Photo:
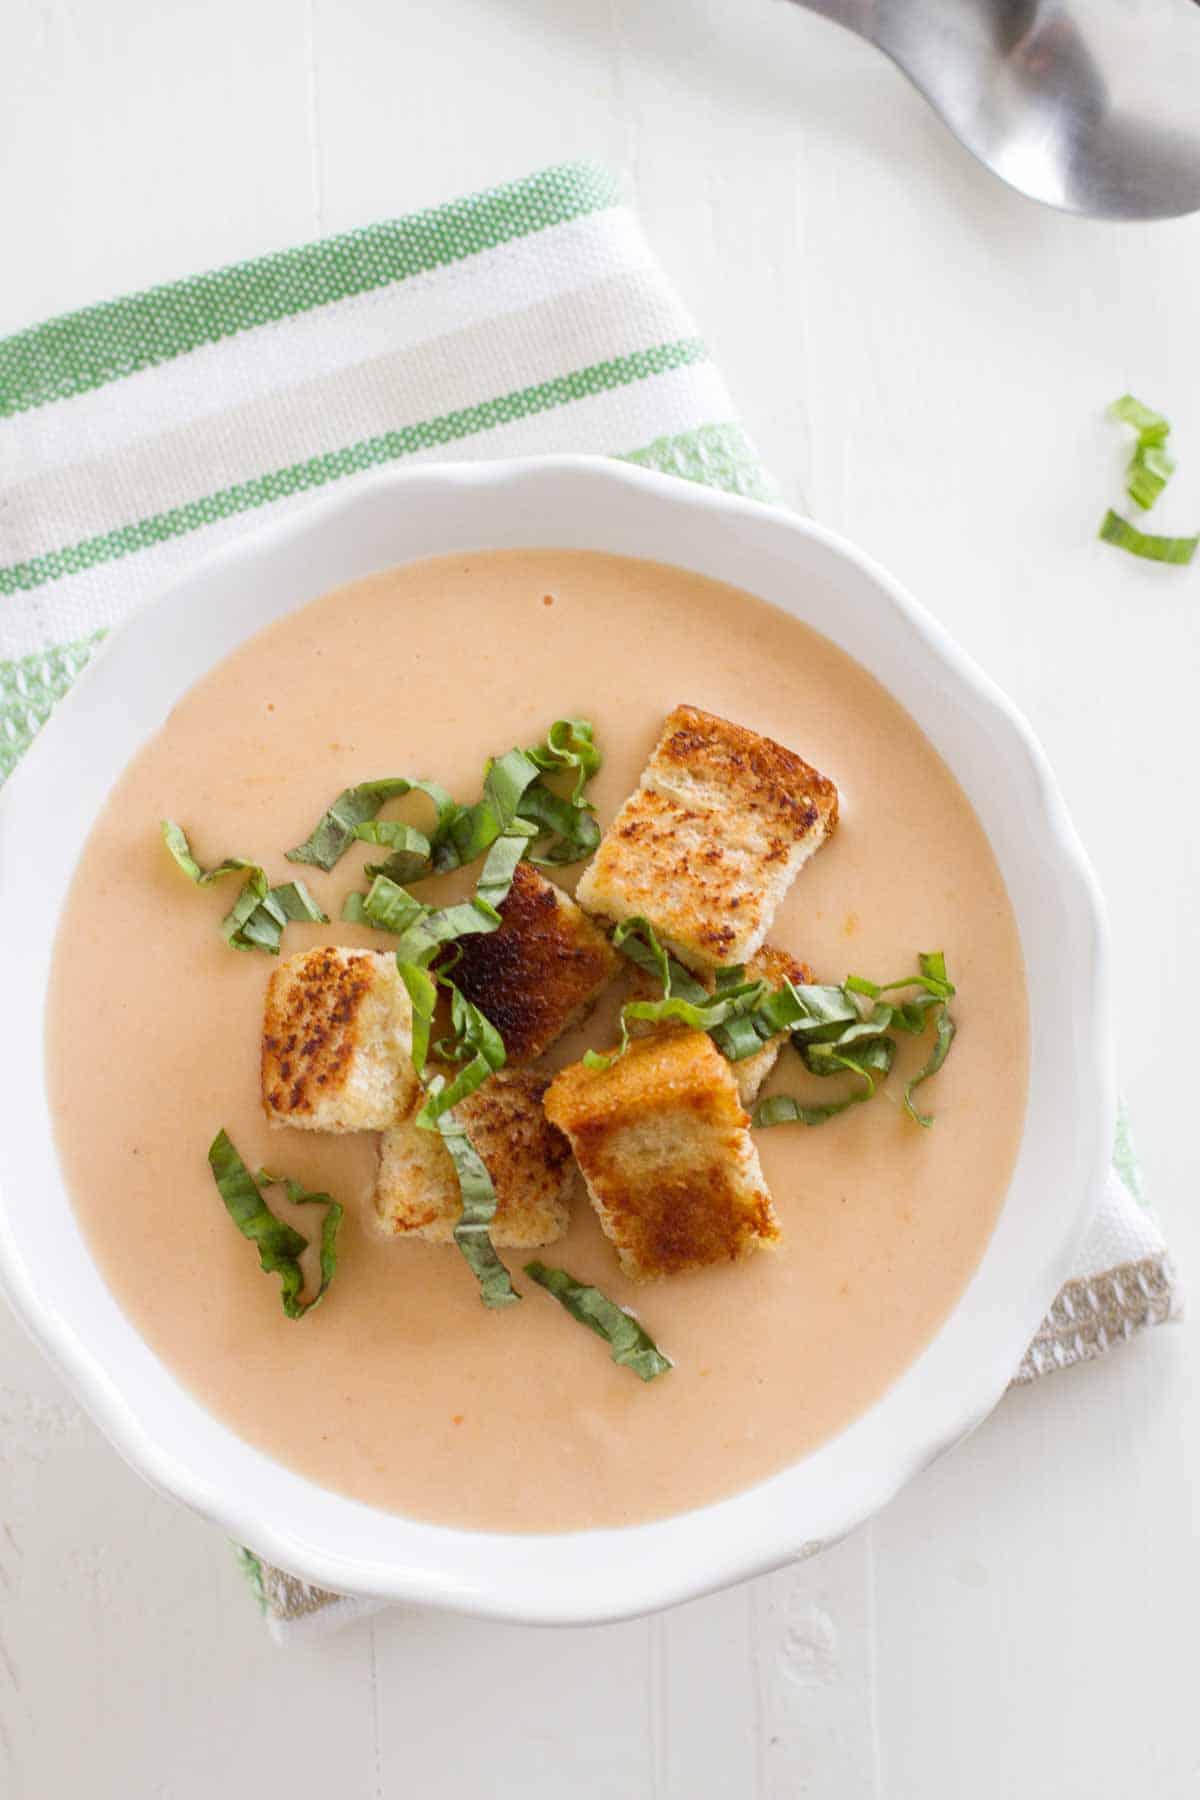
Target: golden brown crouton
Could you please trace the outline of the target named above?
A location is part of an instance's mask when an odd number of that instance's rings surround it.
[[[261,1066],[263,1104],[270,1122],[326,1132],[343,1132],[382,1128],[392,1123],[407,1107],[419,1086],[412,1064],[412,1019],[410,1002],[392,954],[325,946],[286,958],[274,970],[267,986]]]
[[[546,1093],[546,1116],[569,1137],[602,1227],[615,1246],[623,1271],[634,1280],[647,1281],[716,1263],[736,1260],[779,1239],[780,1232],[730,1067],[705,1032],[662,1032],[634,1042],[620,1060],[602,1072],[576,1063],[557,1076]]]
[[[612,822],[577,889],[578,901],[588,910],[618,921],[642,913],[651,920],[661,940],[690,965],[712,968],[746,961],[761,947],[779,902],[800,867],[835,828],[839,802],[835,785],[792,752],[754,732],[684,704],[671,713],[639,786]]]
[[[452,972],[452,980],[501,1032],[510,1064],[532,1061],[576,1021],[617,971],[622,961],[607,939],[571,899],[527,862],[518,863],[510,890],[499,909],[503,923],[495,932],[464,937],[454,946],[460,953]]]
[[[501,1070],[455,1108],[455,1117],[462,1123],[490,1175],[497,1193],[497,1209],[490,1235],[496,1247],[524,1248],[549,1244],[564,1234],[569,1220],[568,1200],[575,1173],[567,1140],[547,1121],[541,1105],[547,1082],[528,1072]],[[403,1122],[383,1133],[374,1204],[383,1227],[397,1235],[413,1235],[432,1242],[449,1242],[462,1210],[461,1193],[453,1162],[439,1134],[421,1128],[415,1123],[420,1097]]]
[[[790,1036],[785,1030],[765,1041],[761,1049],[750,1056],[729,1064],[737,1082],[739,1099],[746,1109],[753,1104]],[[812,970],[788,952],[770,945],[765,945],[746,965],[747,979],[764,979],[772,990],[782,987],[786,980],[801,985],[812,981]],[[640,1000],[661,999],[662,988],[657,976],[631,963],[631,996]],[[630,1032],[638,1036],[661,1030],[681,1030],[689,1028],[669,1021],[660,1025],[630,1020]],[[698,978],[710,993],[716,978],[710,973]]]

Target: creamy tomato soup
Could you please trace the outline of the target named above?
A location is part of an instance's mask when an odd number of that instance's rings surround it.
[[[583,552],[520,551],[443,558],[381,573],[314,602],[251,640],[191,690],[118,782],[84,849],[59,930],[48,1020],[48,1076],[61,1158],[82,1229],[120,1304],[176,1375],[240,1435],[315,1481],[376,1506],[454,1525],[522,1531],[623,1525],[683,1510],[745,1488],[805,1454],[872,1404],[936,1332],[978,1264],[1001,1205],[1020,1138],[1027,1078],[1027,1022],[1021,948],[1004,884],[980,824],[951,774],[900,704],[829,641],[749,595],[670,567]],[[266,1125],[259,1096],[260,1021],[270,958],[230,951],[216,930],[236,888],[193,889],[163,850],[158,820],[179,819],[206,866],[231,853],[261,860],[275,882],[300,873],[283,859],[342,787],[376,776],[433,775],[463,801],[477,798],[485,754],[536,741],[556,715],[591,717],[606,761],[591,788],[603,826],[635,783],[667,712],[683,700],[778,739],[836,780],[842,797],[839,831],[797,878],[769,934],[833,983],[856,971],[884,981],[914,970],[916,950],[942,948],[958,990],[954,1054],[918,1097],[937,1123],[923,1132],[903,1112],[903,1079],[923,1062],[930,1042],[905,1043],[883,1096],[815,1130],[792,1124],[754,1134],[785,1236],[776,1253],[643,1287],[627,1284],[580,1188],[568,1237],[539,1254],[635,1308],[676,1368],[645,1386],[519,1271],[528,1253],[505,1253],[524,1302],[490,1313],[457,1249],[383,1237],[372,1221],[377,1135],[327,1136]],[[210,1139],[224,1125],[251,1168],[266,1162],[345,1202],[338,1274],[323,1304],[296,1323],[282,1314],[278,1285],[228,1219],[205,1160]],[[332,919],[376,850],[357,845],[332,872],[302,871]],[[336,923],[287,927],[284,954],[324,942],[386,948],[382,935]],[[832,1097],[786,1050],[767,1089]],[[611,1032],[612,1005],[551,1054],[555,1067]],[[274,1188],[270,1204],[315,1238],[312,1209],[291,1209]],[[463,875],[418,890],[438,901],[467,890]],[[413,797],[388,811],[419,824],[423,802]]]

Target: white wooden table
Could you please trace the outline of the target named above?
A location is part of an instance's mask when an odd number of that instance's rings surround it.
[[[1045,740],[1109,896],[1116,945],[1122,1065],[1152,1191],[1185,1267],[1200,1268],[1191,986],[1198,954],[1196,742],[1200,574],[1144,567],[1092,541],[1104,505],[1119,495],[1120,436],[1099,415],[1127,386],[1171,411],[1182,461],[1161,528],[1200,525],[1200,219],[1131,230],[1041,212],[1002,188],[960,153],[890,67],[830,25],[764,0],[7,0],[0,12],[0,152],[6,225],[0,333],[96,298],[419,206],[573,155],[596,155],[623,171],[654,244],[694,308],[786,493],[889,564],[1011,692]],[[285,1655],[272,1647],[218,1534],[147,1490],[98,1438],[6,1315],[0,1318],[0,1793],[8,1800],[195,1800],[285,1792],[294,1800],[578,1794],[584,1800],[953,1800],[1145,1794],[1181,1800],[1200,1786],[1195,1636],[1200,1410],[1192,1335],[1173,1327],[1009,1400],[973,1440],[917,1482],[876,1522],[820,1561],[646,1623],[550,1635],[398,1612]]]

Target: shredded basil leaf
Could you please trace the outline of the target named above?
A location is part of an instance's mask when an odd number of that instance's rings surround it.
[[[939,1070],[945,1061],[956,1033],[956,1026],[944,1004],[935,1023],[935,1042],[928,1060],[919,1073],[905,1085],[905,1107],[916,1123],[926,1129],[932,1127],[934,1120],[932,1115],[922,1114],[914,1104],[913,1095],[915,1089]]]
[[[491,1309],[506,1306],[520,1298],[491,1240],[488,1228],[495,1214],[496,1197],[491,1178],[465,1127],[453,1117],[453,1107],[478,1089],[507,1060],[503,1040],[486,1016],[456,988],[445,973],[431,971],[423,965],[404,961],[397,952],[398,969],[408,991],[413,1007],[413,1062],[427,1096],[414,1121],[418,1127],[439,1132],[451,1156],[462,1192],[463,1210],[454,1231],[455,1241],[479,1282],[482,1302]],[[465,1063],[449,1084],[443,1075],[425,1076],[439,984],[450,990],[452,1005],[452,1036],[435,1046],[444,1061]]]
[[[436,814],[435,837],[447,830],[460,809],[445,789],[435,782],[397,777],[368,781],[345,790],[337,797],[304,843],[286,852],[287,860],[311,864],[329,872],[355,840],[359,826],[373,820],[386,802],[415,791],[425,794],[433,803]]]
[[[374,820],[356,826],[355,839],[389,848],[391,853],[383,863],[365,865],[364,872],[369,878],[383,875],[400,884],[428,875],[432,865],[432,852],[429,838],[423,833],[399,821],[392,820],[382,821]]]
[[[424,1106],[418,1116],[417,1123],[427,1128],[437,1123],[440,1117],[483,1085],[491,1074],[505,1065],[506,1053],[502,1036],[475,1004],[469,1001],[443,972],[436,978],[450,992],[452,1033],[449,1039],[441,1040],[436,1048],[441,1061],[465,1064],[448,1084],[429,1088]]]
[[[191,851],[187,836],[179,825],[171,820],[163,820],[160,825],[164,843],[179,867],[196,886],[209,886],[233,872],[252,872],[262,875],[259,865],[239,857],[227,858],[207,872],[203,870]]]
[[[261,949],[271,954],[279,954],[283,928],[293,919],[327,924],[328,919],[301,880],[271,888],[263,867],[241,858],[229,858],[205,872],[194,858],[184,830],[172,820],[161,821],[162,838],[176,863],[195,885],[208,886],[234,872],[244,872],[247,877],[231,910],[221,922],[220,930],[229,946],[241,950]]]
[[[397,947],[397,954],[403,959],[426,967],[444,946],[463,936],[493,932],[501,922],[499,913],[485,901],[473,899],[442,909],[428,909],[405,930]]]
[[[1139,507],[1147,511],[1152,507],[1175,471],[1176,465],[1170,454],[1160,445],[1139,443],[1132,457],[1127,475],[1126,491]]]
[[[342,917],[349,922],[368,924],[401,937],[397,952],[400,962],[427,966],[441,947],[465,935],[492,932],[503,922],[498,909],[510,891],[517,866],[537,826],[519,817],[513,817],[488,849],[474,895],[469,900],[443,909],[432,908],[414,898],[395,878],[395,871],[404,866],[403,859],[414,852],[406,843],[385,865],[368,865],[367,872],[375,877],[366,896],[353,893],[343,902]],[[386,824],[367,828],[374,832],[391,830]]]
[[[521,817],[514,817],[501,835],[495,839],[487,853],[477,884],[474,900],[498,909],[509,893],[517,866],[527,850],[530,839],[536,835],[537,826]]]
[[[501,922],[499,912],[485,900],[476,898],[439,910],[426,905],[385,875],[377,875],[367,895],[350,894],[343,904],[342,917],[348,922],[366,924],[400,938],[396,953],[400,962],[426,967],[443,946],[466,934],[493,932]]]
[[[939,951],[918,954],[918,974],[881,984],[850,974],[841,988],[789,986],[791,998],[804,1006],[805,1018],[790,1027],[793,1043],[808,1071],[822,1078],[851,1072],[862,1085],[846,1099],[820,1106],[808,1106],[788,1095],[772,1096],[758,1104],[751,1121],[761,1128],[785,1123],[822,1124],[851,1107],[869,1101],[892,1070],[896,1048],[894,1030],[920,1036],[932,1018],[935,1029],[934,1046],[926,1065],[905,1087],[905,1107],[916,1123],[928,1129],[934,1118],[919,1112],[911,1097],[916,1087],[936,1073],[945,1061],[956,1030],[947,1005],[957,992],[947,973],[944,953]],[[912,998],[890,1002],[881,996],[902,989],[917,990]],[[862,1008],[862,1000],[872,1001],[869,1013]]]
[[[398,936],[404,934],[431,910],[386,875],[377,875],[366,895],[361,897],[362,922]]]
[[[525,1264],[525,1273],[554,1297],[572,1317],[603,1339],[609,1346],[613,1363],[630,1368],[645,1383],[673,1368],[672,1360],[659,1350],[653,1340],[636,1319],[597,1288],[580,1282],[564,1270],[550,1267],[537,1260]]]
[[[1200,534],[1186,537],[1174,537],[1143,533],[1110,508],[1098,533],[1101,539],[1143,559],[1184,566],[1190,564],[1200,543]]]
[[[751,1123],[754,1128],[765,1128],[788,1123],[799,1123],[809,1127],[819,1126],[871,1097],[864,1088],[842,1101],[812,1106],[802,1104],[792,1096],[784,1094],[771,1096],[758,1103],[751,1117]]]
[[[523,795],[538,776],[537,766],[522,750],[515,749],[489,761],[485,772],[483,798],[474,805],[460,809],[446,832],[435,834],[432,862],[436,871],[445,872],[472,862],[485,853],[516,817]]]
[[[801,1060],[810,1072],[821,1077],[833,1076],[845,1071],[858,1075],[864,1082],[863,1100],[870,1099],[876,1091],[874,1075],[885,1077],[891,1070],[895,1053],[895,1041],[883,1035],[874,1035],[848,1045],[844,1040],[835,1045],[826,1043],[804,1044],[800,1049]]]
[[[587,783],[602,767],[602,756],[594,741],[593,727],[589,720],[578,718],[562,718],[553,722],[542,744],[530,748],[526,753],[542,772],[554,772],[570,768],[577,774],[570,804],[577,808],[585,806],[584,791]]]
[[[1166,418],[1127,393],[1109,407],[1109,417],[1133,427],[1138,439],[1127,471],[1126,492],[1143,511],[1152,508],[1177,467],[1165,444],[1171,428]],[[1190,564],[1200,537],[1174,537],[1143,533],[1111,509],[1106,515],[1099,533],[1101,539],[1144,559],[1179,565]]]
[[[455,1242],[477,1279],[483,1304],[491,1309],[506,1307],[522,1297],[512,1286],[510,1275],[492,1243],[489,1229],[496,1211],[497,1199],[493,1182],[465,1128],[450,1111],[442,1108],[430,1119],[425,1116],[431,1104],[440,1102],[450,1090],[444,1087],[442,1077],[436,1076],[427,1086],[427,1103],[416,1122],[424,1128],[438,1131],[454,1165],[462,1196],[462,1214],[454,1229]]]
[[[1129,425],[1137,432],[1140,445],[1161,445],[1169,435],[1170,425],[1166,418],[1131,395],[1126,394],[1112,403],[1108,410],[1109,417],[1115,421]]]
[[[412,1039],[412,1061],[419,1079],[423,1077],[429,1053],[432,1022],[437,1002],[437,981],[425,968],[404,961],[397,957],[398,972],[409,994],[413,1018]]]
[[[540,780],[533,782],[521,800],[521,815],[539,827],[538,842],[528,858],[538,866],[551,867],[569,864],[591,856],[600,842],[600,830],[585,794],[586,784],[603,764],[601,754],[595,744],[592,724],[585,719],[567,718],[554,721],[542,744],[528,748],[525,755],[545,774],[574,769],[576,779],[570,798],[563,798]]]
[[[257,1245],[263,1271],[280,1274],[282,1307],[288,1318],[299,1319],[321,1301],[337,1269],[336,1242],[344,1208],[328,1194],[306,1191],[299,1182],[260,1169],[257,1177],[252,1176],[223,1128],[210,1146],[208,1158],[216,1186],[230,1216],[244,1236]],[[321,1233],[320,1258],[321,1281],[318,1290],[307,1302],[300,1299],[305,1280],[298,1260],[309,1240],[273,1214],[262,1197],[261,1188],[283,1183],[290,1201],[300,1204],[320,1204],[327,1207]]]
[[[570,800],[556,794],[540,780],[532,784],[521,799],[521,815],[539,828],[536,846],[528,853],[528,860],[541,867],[564,866],[591,856],[600,842],[600,828],[592,812],[575,806]]]
[[[345,789],[323,816],[306,843],[287,853],[290,860],[311,862],[329,870],[355,839],[387,847],[392,852],[384,862],[365,865],[368,877],[382,876],[399,885],[465,866],[491,850],[502,837],[537,841],[537,854],[530,859],[546,866],[573,862],[593,853],[601,836],[583,789],[602,761],[587,719],[554,720],[542,744],[489,759],[485,766],[482,798],[472,806],[461,806],[435,781],[391,777]],[[436,817],[431,834],[397,821],[377,821],[384,802],[411,792],[422,792],[433,802]],[[509,842],[483,877],[490,890],[483,896],[496,906],[503,871],[521,858]],[[554,793],[540,778],[542,773],[575,771],[575,789],[569,799]],[[347,899],[342,917],[364,923],[365,907]]]
[[[762,980],[744,981],[742,968],[727,970],[727,979],[711,994],[691,978],[660,945],[652,924],[640,915],[621,921],[613,934],[612,943],[638,965],[657,975],[663,985],[663,997],[656,1001],[628,1001],[623,1005],[619,1018],[619,1041],[616,1049],[607,1055],[588,1049],[582,1059],[587,1068],[606,1071],[625,1055],[631,1042],[630,1021],[657,1023],[676,1021],[694,1030],[709,1031],[752,1011],[761,1003],[768,989]],[[676,990],[677,970],[688,993],[699,998],[686,998]]]

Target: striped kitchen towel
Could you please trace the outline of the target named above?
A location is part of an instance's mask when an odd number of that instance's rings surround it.
[[[0,342],[0,777],[7,774],[108,629],[219,544],[305,503],[310,494],[386,463],[559,451],[602,452],[761,499],[773,493],[689,316],[669,287],[611,179],[596,168],[572,164],[432,210],[68,314]],[[1084,1359],[1178,1309],[1176,1283],[1160,1233],[1144,1206],[1125,1127],[1077,1275],[1062,1292],[1014,1378],[1021,1382]],[[244,1553],[244,1560],[277,1636],[328,1626],[365,1610],[370,1603],[322,1593]]]

